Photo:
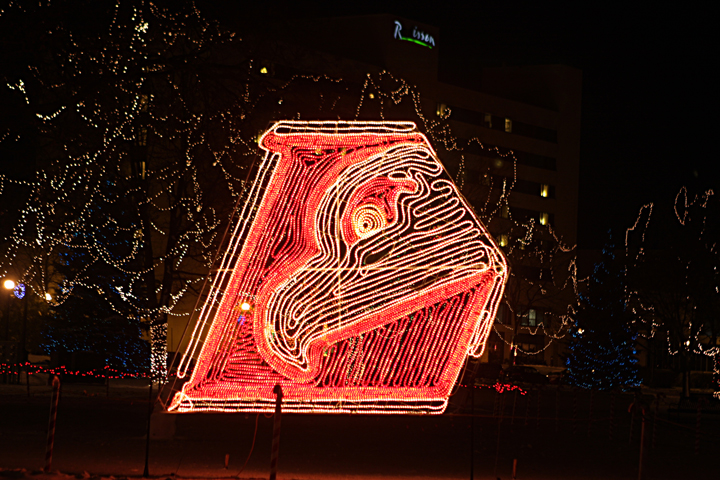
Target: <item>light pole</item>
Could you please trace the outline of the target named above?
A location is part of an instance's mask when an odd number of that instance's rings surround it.
[[[20,343],[20,348],[18,361],[22,363],[26,362],[28,358],[26,347],[27,330],[28,308],[28,301],[27,294],[29,293],[25,285],[21,283],[16,286],[14,290],[15,297],[22,301],[23,307],[23,319]]]
[[[4,279],[3,286],[6,291],[5,310],[4,321],[5,319],[5,328],[4,341],[9,341],[10,309],[10,302],[11,292],[16,286],[15,282],[10,279]]]
[[[6,293],[4,318],[5,324],[5,331],[4,336],[5,346],[4,352],[8,355],[2,355],[4,356],[10,357],[9,352],[10,351],[8,342],[9,338],[10,312],[10,299],[12,290],[14,289],[16,285],[14,281],[10,279],[4,279],[3,286]],[[9,379],[9,374],[5,373],[3,376],[3,383],[7,384]],[[2,358],[0,361],[11,363],[13,362],[11,358]]]

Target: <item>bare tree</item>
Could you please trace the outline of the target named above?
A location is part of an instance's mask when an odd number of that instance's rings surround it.
[[[717,199],[711,190],[689,199],[687,190],[682,188],[675,199],[674,218],[647,221],[648,228],[637,228],[629,237],[628,250],[629,264],[628,271],[629,285],[628,300],[648,337],[659,344],[661,348],[667,348],[669,354],[678,358],[683,377],[683,397],[690,397],[689,376],[693,357],[698,354],[712,356],[718,369],[720,321],[720,294],[718,290],[720,283],[720,256],[718,252],[720,241],[720,212]]]

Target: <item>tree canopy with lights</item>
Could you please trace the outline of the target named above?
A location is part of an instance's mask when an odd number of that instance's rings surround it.
[[[473,139],[466,143],[455,138],[445,116],[425,113],[431,108],[413,86],[383,70],[342,74],[342,68],[327,60],[310,74],[300,66],[304,53],[293,46],[270,41],[264,27],[245,22],[240,29],[206,17],[192,2],[149,2],[138,0],[118,2],[66,0],[31,4],[12,3],[0,13],[0,26],[12,43],[0,53],[0,102],[11,114],[0,119],[0,151],[13,163],[0,177],[2,228],[0,235],[0,276],[11,276],[26,283],[35,297],[59,307],[80,289],[107,303],[114,314],[145,326],[151,338],[153,375],[164,378],[168,320],[177,317],[187,322],[225,240],[225,229],[236,220],[236,207],[246,196],[259,153],[257,138],[273,119],[389,119],[414,121],[436,147],[478,215],[486,224],[502,216],[514,183],[513,178],[482,183],[486,191],[472,193],[478,180],[466,176],[465,152],[473,150],[514,165],[514,156]],[[541,263],[554,255],[566,257],[559,271],[523,287],[537,302],[555,295],[555,289],[573,284],[572,247],[560,246],[550,227],[510,216],[502,220],[524,230],[517,248]],[[565,326],[566,313],[555,325]],[[340,69],[326,75],[320,69]],[[510,303],[527,301],[507,298]]]

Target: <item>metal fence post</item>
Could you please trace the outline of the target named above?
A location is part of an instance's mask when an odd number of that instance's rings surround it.
[[[276,480],[278,459],[279,455],[279,448],[281,424],[281,407],[283,395],[281,386],[278,384],[274,387],[273,391],[276,395],[276,405],[274,417],[273,436],[271,454],[271,468],[269,480]]]
[[[51,471],[53,451],[56,421],[60,389],[60,380],[58,376],[53,376],[52,383],[53,391],[51,401],[51,406],[48,430],[47,443],[46,447],[45,466],[43,470],[47,473]]]

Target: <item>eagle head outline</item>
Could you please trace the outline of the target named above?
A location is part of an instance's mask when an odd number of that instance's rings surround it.
[[[297,411],[441,412],[467,355],[481,355],[508,272],[503,254],[449,178],[425,136],[410,122],[313,122],[283,121],[275,123],[259,140],[265,156],[227,253],[194,332],[200,341],[191,341],[183,361],[197,356],[196,368],[170,407],[179,411],[263,411],[273,404],[272,386],[282,384],[287,408]]]

